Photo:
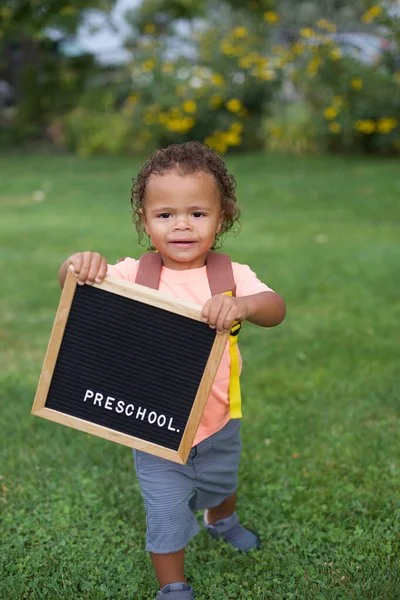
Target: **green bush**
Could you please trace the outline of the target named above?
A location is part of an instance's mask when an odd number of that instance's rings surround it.
[[[110,121],[115,123],[119,134],[112,146],[130,152],[141,152],[172,143],[180,143],[193,138],[202,140],[222,154],[229,149],[251,149],[263,147],[264,142],[261,129],[262,120],[280,84],[280,70],[272,58],[265,57],[265,45],[271,23],[266,20],[252,26],[246,14],[235,11],[227,5],[220,4],[216,9],[220,15],[218,27],[214,25],[215,20],[208,18],[190,35],[190,53],[188,49],[188,40],[180,39],[183,48],[182,52],[176,51],[170,60],[165,59],[171,51],[171,35],[152,21],[154,14],[139,15],[136,24],[139,32],[131,46],[136,60],[128,67],[124,83],[116,85],[122,95],[111,112],[106,112],[103,119],[97,114],[74,110],[62,121],[68,146],[82,152],[103,152],[109,136]],[[124,123],[127,135],[123,134]]]
[[[290,77],[298,93],[311,110],[313,117],[312,121],[317,130],[320,147],[334,151],[351,150],[381,153],[400,152],[400,105],[399,101],[400,81],[400,71],[394,70],[392,56],[388,54],[388,59],[374,65],[368,65],[348,56],[344,56],[331,37],[321,32],[303,29],[300,40],[295,42],[287,53],[286,60],[290,65]]]

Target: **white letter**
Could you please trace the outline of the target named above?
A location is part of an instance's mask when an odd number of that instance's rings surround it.
[[[104,407],[105,408],[109,410],[113,410],[113,407],[112,402],[116,401],[115,400],[115,398],[108,396],[107,396]]]
[[[140,416],[142,421],[143,420],[147,411],[147,409],[146,408],[142,409],[141,407],[138,407],[136,415],[136,419],[138,419]]]
[[[168,425],[168,429],[172,431],[176,431],[176,430],[173,426],[172,428],[172,424],[173,418],[170,418]]]
[[[152,424],[157,420],[157,413],[154,411],[153,411],[149,413],[148,418],[149,423]]]
[[[119,401],[117,402],[117,406],[115,410],[115,411],[120,414],[121,413],[124,411],[125,402],[123,401]]]
[[[96,393],[95,396],[93,404],[94,405],[96,405],[97,401],[99,405],[101,408],[101,404],[103,397],[104,396],[100,393]]]
[[[85,394],[84,401],[86,401],[89,397],[89,399],[93,398],[94,394],[94,392],[88,389],[87,389]]]
[[[127,416],[131,416],[133,414],[134,410],[134,405],[132,404],[128,404],[125,409],[125,413]],[[131,409],[129,413],[128,414],[128,410],[131,406]]]
[[[165,425],[166,421],[166,416],[164,415],[160,415],[157,420],[157,424],[159,427],[163,427]]]

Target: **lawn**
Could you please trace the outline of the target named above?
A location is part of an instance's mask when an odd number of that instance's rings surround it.
[[[228,159],[229,168],[237,175],[243,227],[238,237],[228,236],[223,247],[237,261],[250,264],[260,277],[285,297],[288,316],[280,327],[268,331],[247,323],[241,334],[241,349],[245,364],[242,379],[244,413],[238,513],[244,523],[261,535],[263,550],[244,557],[201,532],[187,547],[187,576],[197,591],[197,600],[398,600],[400,596],[400,463],[399,353],[400,335],[399,263],[400,162],[346,157],[292,159],[255,154]],[[131,181],[140,163],[127,158],[80,158],[57,156],[0,156],[1,382],[0,391],[0,599],[5,600],[153,600],[157,588],[144,546],[145,516],[130,449],[29,415],[59,298],[57,274],[60,263],[75,250],[97,249],[113,263],[121,256],[140,254],[130,214],[129,196]]]

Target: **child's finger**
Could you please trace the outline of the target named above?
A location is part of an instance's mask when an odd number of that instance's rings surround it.
[[[92,253],[91,261],[89,266],[88,275],[87,273],[86,283],[90,285],[93,284],[98,275],[99,271],[101,267],[103,257],[98,253]]]
[[[210,298],[204,305],[201,313],[202,319],[204,322],[208,322],[209,317],[209,313],[210,307],[212,300],[212,298]]]
[[[218,333],[229,332],[233,324],[235,317],[234,306],[229,306],[231,307],[227,307],[227,310],[221,310],[216,324],[216,328]]]
[[[91,263],[92,257],[92,253],[90,252],[83,252],[82,255],[82,263],[80,271],[78,277],[78,284],[81,285],[85,284],[87,279]]]
[[[210,327],[216,328],[218,317],[223,305],[223,299],[222,295],[217,295],[212,298],[209,309],[208,322]]]
[[[99,270],[95,279],[96,283],[100,283],[105,277],[107,273],[108,263],[107,265],[107,261],[103,256],[102,258]]]
[[[77,276],[80,272],[83,260],[82,258],[82,254],[80,253],[76,253],[70,257],[68,261],[73,268],[75,276],[76,274]]]

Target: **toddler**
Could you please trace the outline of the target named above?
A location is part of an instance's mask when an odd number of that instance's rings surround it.
[[[131,199],[134,219],[140,242],[147,234],[150,249],[158,251],[162,260],[159,290],[202,305],[202,319],[219,333],[230,332],[234,322],[250,321],[264,328],[280,324],[285,317],[285,305],[283,299],[258,279],[248,266],[233,262],[232,267],[236,295],[218,294],[211,297],[206,265],[208,254],[213,251],[220,237],[238,222],[239,214],[235,193],[236,180],[229,174],[223,161],[214,151],[198,142],[188,142],[180,145],[171,145],[154,153],[144,165],[134,181]],[[241,525],[235,512],[238,468],[240,453],[240,406],[233,412],[230,403],[231,362],[228,343],[214,382],[186,465],[181,465],[134,449],[135,466],[145,505],[147,526],[146,543],[160,587],[156,600],[194,600],[194,590],[187,584],[184,573],[184,555],[186,544],[201,529],[192,511],[204,509],[203,526],[214,538],[220,538],[244,553],[258,547],[260,542],[256,535]],[[59,274],[60,285],[64,285],[68,269],[72,265],[80,285],[101,282],[106,274],[135,282],[140,260],[126,258],[115,265],[108,265],[106,259],[98,253],[86,251],[73,254],[62,264]]]

